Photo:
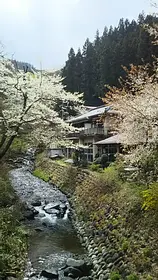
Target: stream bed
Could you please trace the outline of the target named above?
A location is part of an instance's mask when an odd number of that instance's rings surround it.
[[[14,169],[10,173],[11,182],[18,196],[27,206],[25,225],[30,229],[31,234],[29,238],[29,244],[28,261],[24,279],[39,279],[43,277],[40,275],[42,270],[53,272],[59,269],[59,274],[58,279],[73,279],[65,276],[63,270],[60,270],[65,264],[67,259],[70,258],[83,259],[86,255],[69,218],[70,206],[66,197],[63,193],[59,191],[57,187],[51,184],[45,182],[31,174],[30,169],[30,161],[25,160],[22,166]]]

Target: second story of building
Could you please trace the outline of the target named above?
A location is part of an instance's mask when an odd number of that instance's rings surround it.
[[[113,112],[109,107],[101,106],[93,109],[90,109],[85,113],[69,120],[67,122],[74,126],[74,127],[79,128],[79,131],[73,132],[68,135],[68,138],[72,139],[76,137],[78,138],[79,137],[81,138],[87,136],[106,136],[109,132],[108,119],[108,115],[114,114],[113,113]],[[106,112],[106,116],[104,120],[101,118]]]

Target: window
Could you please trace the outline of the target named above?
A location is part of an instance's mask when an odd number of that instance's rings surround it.
[[[98,147],[98,152],[100,157],[102,154],[106,154],[108,157],[108,162],[113,162],[115,160],[115,156],[117,152],[117,144],[110,144],[106,145],[103,145]]]
[[[93,160],[93,154],[89,154],[87,155],[88,157],[87,158],[89,162],[92,162]]]
[[[84,143],[85,147],[86,145],[87,147],[88,148],[84,149],[84,153],[86,156],[88,161],[92,162],[93,160],[93,147],[91,142],[87,142],[89,143]]]

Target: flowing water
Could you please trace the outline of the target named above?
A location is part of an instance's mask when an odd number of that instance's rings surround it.
[[[74,256],[80,258],[84,257],[84,251],[78,239],[69,217],[70,206],[65,195],[58,190],[56,186],[45,182],[32,175],[29,169],[30,167],[30,162],[25,159],[25,165],[19,168],[13,169],[10,173],[12,184],[20,199],[29,205],[36,201],[41,201],[41,206],[34,206],[34,208],[38,213],[33,220],[26,221],[27,226],[32,232],[29,239],[28,263],[25,275],[25,279],[37,279],[41,278],[39,275],[42,270],[46,270],[53,271],[64,266],[67,258]],[[54,211],[53,205],[57,208],[58,206],[63,207],[62,213],[57,210]],[[66,279],[61,271],[59,275],[59,279]],[[49,211],[46,212],[47,207]]]

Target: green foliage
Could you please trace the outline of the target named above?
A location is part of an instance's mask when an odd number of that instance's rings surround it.
[[[122,249],[123,251],[127,251],[129,247],[129,241],[128,240],[124,240],[122,244]]]
[[[0,168],[1,168],[0,183],[0,207],[5,207],[10,206],[15,202],[16,198],[15,193],[11,185],[10,184],[8,177],[8,169],[6,165],[1,165]]]
[[[153,280],[153,277],[149,275],[146,277],[146,280]]]
[[[158,151],[153,150],[147,157],[146,155],[141,157],[140,156],[139,167],[139,172],[137,172],[136,177],[137,181],[141,182],[145,184],[151,184],[152,182],[156,182],[158,179]]]
[[[25,231],[21,228],[19,223],[14,214],[13,210],[12,210],[8,208],[1,208],[0,211],[0,237],[1,235],[0,242],[0,276],[2,277],[9,276],[18,277],[23,275],[24,268],[26,259],[27,243]]]
[[[144,201],[142,208],[145,210],[158,210],[158,183],[154,183],[150,185],[148,189],[143,191],[142,193]]]
[[[121,275],[117,272],[113,271],[110,275],[110,280],[120,280],[121,279]]]
[[[89,168],[90,168],[91,171],[101,172],[102,171],[99,164],[93,163],[92,163]]]
[[[151,248],[147,247],[143,249],[143,255],[146,257],[152,257],[153,253],[153,250]]]
[[[110,166],[105,169],[104,170],[103,176],[106,187],[107,186],[113,190],[114,189],[118,189],[116,188],[120,186],[120,180],[118,171],[115,165],[111,164]]]
[[[10,184],[8,177],[7,170],[6,166],[0,166],[1,170],[0,181],[0,192],[1,196],[0,203],[0,278],[12,276],[16,278],[24,276],[23,275],[26,259],[27,246],[26,233],[24,229],[21,226],[19,222],[20,217],[18,207],[18,200],[15,194],[13,189]]]
[[[70,167],[67,167],[61,176],[62,178],[61,177],[60,187],[65,193],[70,194],[74,193],[76,187],[77,181],[77,177],[78,173],[77,169],[72,166],[68,166]]]
[[[33,175],[45,181],[46,182],[48,182],[50,178],[49,174],[45,173],[47,172],[42,170],[43,169],[37,168],[33,171]]]
[[[25,140],[21,138],[15,138],[10,148],[10,152],[12,152],[21,153],[26,151],[28,146],[27,145],[27,144]]]
[[[153,224],[153,213],[147,212],[141,211],[142,199],[141,195],[146,186],[137,184],[132,182],[126,182],[124,177],[122,181],[123,163],[120,161],[112,164],[106,168],[100,173],[92,173],[87,170],[72,166],[63,166],[55,161],[55,163],[47,159],[43,160],[41,157],[42,169],[48,171],[52,178],[64,193],[71,195],[72,200],[71,201],[78,217],[80,220],[84,221],[88,232],[98,239],[99,250],[102,254],[102,245],[104,242],[109,251],[109,242],[106,244],[107,236],[110,243],[110,247],[121,253],[123,257],[125,256],[127,262],[128,268],[136,273],[141,274],[141,278],[145,280],[149,272],[152,275],[153,279],[157,279],[154,274],[151,267],[153,261],[155,263],[154,257],[157,253],[156,246],[156,235],[157,231],[156,224]],[[129,275],[127,279],[124,275],[121,279],[121,275],[116,271],[110,275],[109,279],[139,280],[138,276],[134,274]],[[99,238],[103,242],[99,243]],[[120,273],[124,274],[120,269]],[[115,267],[117,271],[117,266]]]
[[[11,206],[15,200],[15,195],[11,186],[10,186],[9,182],[4,179],[0,177],[0,207],[4,207]]]
[[[129,274],[131,275],[127,276],[127,280],[139,280],[139,277],[135,274]]]

